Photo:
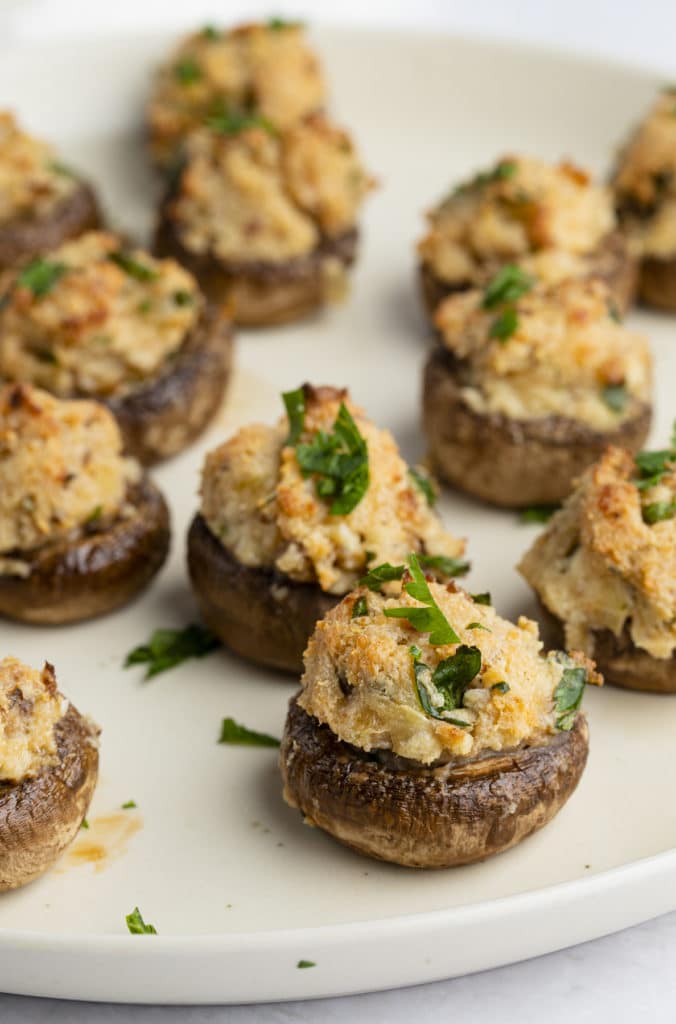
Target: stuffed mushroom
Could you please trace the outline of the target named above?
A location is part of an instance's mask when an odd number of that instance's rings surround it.
[[[581,478],[571,496],[523,558],[518,569],[534,589],[558,634],[563,633],[566,644],[575,646],[594,658],[608,683],[632,689],[676,693],[676,436],[670,449],[640,453],[635,460],[624,450],[611,447]]]
[[[194,133],[186,144],[186,160],[168,190],[160,209],[155,245],[156,252],[176,258],[193,273],[209,298],[233,303],[236,322],[247,325],[276,324],[301,318],[344,293],[348,270],[356,258],[358,238],[357,217],[363,198],[374,184],[363,167],[348,135],[322,115],[312,115],[280,131],[256,117],[239,119],[227,114],[211,119],[210,128]]]
[[[676,312],[676,120],[674,116],[676,89],[670,87],[662,93],[622,151],[612,181],[619,220],[640,260],[639,281],[639,296],[646,304]]]
[[[105,407],[89,401],[63,401],[25,385],[8,385],[0,390],[0,615],[30,623],[59,624],[77,621],[104,614],[128,602],[148,584],[164,563],[169,547],[169,514],[162,495],[134,461],[123,456],[120,432],[113,417]]]
[[[429,479],[407,468],[390,433],[375,426],[351,402],[345,391],[307,386],[284,395],[288,413],[275,427],[256,424],[242,428],[234,437],[208,456],[203,470],[201,510],[191,525],[188,541],[189,571],[205,623],[235,652],[257,662],[297,674],[302,666],[302,654],[316,622],[375,565],[400,563],[408,551],[416,550],[425,564],[444,577],[463,573],[469,567],[461,560],[465,544],[448,533],[430,505],[435,498]]]
[[[158,261],[143,252],[124,245],[116,235],[92,231],[28,263],[6,280],[4,297],[0,301],[0,380],[30,383],[63,398],[87,397],[103,402],[114,413],[122,431],[126,451],[148,464],[179,452],[204,430],[221,404],[230,371],[232,342],[230,321],[225,310],[207,303],[192,276],[172,260]]]
[[[25,133],[9,111],[0,111],[0,272],[100,225],[100,216],[97,201],[92,188],[62,161],[50,145]]]
[[[40,672],[10,656],[0,660],[0,892],[23,886],[47,871],[76,836],[88,809],[96,785],[98,772],[98,729],[59,692],[53,667],[48,662]]]
[[[433,464],[441,477],[458,488],[499,506],[518,507],[558,502],[570,493],[574,479],[612,442],[636,452],[647,437],[651,416],[652,363],[647,340],[619,323],[607,285],[596,279],[567,280],[551,286],[539,285],[520,268],[509,264],[498,273],[484,291],[474,290],[444,299],[435,317],[440,342],[430,356],[424,374],[423,419]]]
[[[318,59],[307,45],[302,23],[273,18],[267,22],[245,24],[229,30],[207,26],[182,40],[157,73],[147,112],[148,133],[152,158],[161,167],[171,167],[180,156],[184,139],[207,120],[227,114],[238,119],[256,116],[281,129],[288,128],[307,114],[319,111],[325,104],[325,88]]]
[[[462,184],[428,214],[429,230],[417,247],[424,304],[432,316],[441,300],[453,292],[485,286],[501,267],[510,262],[551,285],[568,278],[600,277],[608,283],[612,300],[620,312],[626,311],[634,296],[636,281],[636,264],[626,240],[617,227],[610,191],[592,182],[587,172],[567,162],[554,165],[523,156],[505,156],[493,168]]]
[[[279,756],[286,802],[300,810],[307,821],[365,855],[411,867],[438,868],[470,863],[510,848],[551,820],[575,790],[588,756],[587,722],[579,710],[586,681],[600,682],[591,662],[579,654],[543,653],[536,624],[522,617],[516,625],[498,616],[484,596],[478,600],[451,583],[444,585],[424,575],[415,556],[410,556],[400,584],[388,583],[384,594],[365,587],[353,591],[318,624],[306,651],[302,690],[291,702]]]

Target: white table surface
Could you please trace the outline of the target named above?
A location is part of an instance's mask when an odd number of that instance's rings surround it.
[[[0,995],[0,1024],[158,1024],[244,1024],[250,1022],[304,1022],[394,1024],[452,1021],[486,1024],[495,1021],[546,1024],[622,1024],[644,1019],[652,1024],[672,1023],[676,1017],[676,912],[622,933],[535,960],[460,979],[405,990],[314,1002],[241,1007],[138,1007],[83,1004]],[[533,0],[419,0],[320,0],[292,3],[237,3],[196,0],[119,0],[106,5],[89,0],[0,0],[0,44],[10,47],[13,39],[44,38],[101,31],[199,23],[281,12],[314,20],[443,28],[465,34],[485,34],[593,53],[661,69],[669,80],[676,78],[676,5],[657,0],[567,0],[566,4]]]

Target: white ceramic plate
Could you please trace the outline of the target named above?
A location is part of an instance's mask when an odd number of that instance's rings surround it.
[[[102,772],[87,831],[47,878],[0,899],[0,991],[85,999],[164,1002],[255,1001],[341,994],[435,980],[540,954],[636,923],[676,906],[676,819],[673,799],[676,699],[605,690],[586,697],[593,743],[589,766],[577,793],[552,825],[513,851],[475,867],[421,874],[365,860],[304,825],[282,801],[274,751],[217,746],[221,717],[231,715],[253,727],[280,734],[292,683],[218,652],[144,684],[139,671],[122,671],[123,655],[159,626],[183,625],[196,617],[184,570],[184,533],[196,505],[197,474],[204,452],[248,420],[277,418],[280,392],[303,382],[347,384],[377,422],[391,427],[411,461],[424,453],[419,427],[419,379],[427,343],[413,283],[413,242],[421,230],[421,211],[453,182],[505,151],[520,150],[552,158],[571,156],[603,173],[616,145],[653,94],[655,78],[634,70],[536,51],[429,35],[333,31],[318,34],[340,115],[353,128],[382,184],[366,215],[363,249],[349,302],[313,322],[240,338],[237,371],[226,406],[206,438],[156,474],[171,500],[175,538],[171,562],[149,592],[129,609],[92,624],[57,630],[0,625],[0,650],[39,664],[45,657],[54,662],[63,690],[102,725]],[[103,39],[6,53],[0,66],[0,97],[36,131],[52,137],[101,184],[112,215],[123,227],[143,235],[151,221],[154,186],[144,162],[139,115],[151,68],[167,39]],[[534,610],[528,589],[512,568],[538,528],[519,526],[516,515],[492,511],[448,493],[440,505],[449,526],[470,538],[471,590],[491,589],[498,609],[507,616]],[[674,411],[675,320],[634,313],[630,319],[652,335],[658,370],[655,443],[664,443]],[[160,932],[156,938],[128,936],[123,918],[137,903]],[[128,799],[136,800],[139,811],[119,811]],[[300,958],[316,962],[313,969],[297,970]]]

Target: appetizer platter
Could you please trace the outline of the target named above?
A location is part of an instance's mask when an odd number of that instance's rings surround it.
[[[324,996],[418,983],[488,968],[606,934],[676,907],[676,816],[670,811],[676,719],[673,621],[676,503],[675,131],[674,96],[653,73],[527,49],[423,34],[326,30],[274,18],[254,26],[196,26],[192,35],[98,39],[12,49],[0,66],[0,593],[0,992],[128,1002],[239,1002]]]

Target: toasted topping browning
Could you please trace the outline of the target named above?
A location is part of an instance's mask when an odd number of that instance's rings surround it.
[[[181,139],[203,123],[206,118],[225,112],[262,115],[279,128],[289,127],[307,114],[318,110],[324,105],[325,89],[318,61],[307,45],[301,25],[272,21],[266,24],[250,24],[228,31],[207,27],[182,41],[169,60],[158,72],[154,94],[149,104],[148,115],[153,153],[158,160],[165,162],[171,157]]]
[[[554,696],[567,668],[578,665],[564,654],[543,656],[536,624],[522,617],[516,625],[499,617],[491,606],[478,603],[452,583],[446,586],[427,579],[432,600],[458,636],[458,643],[432,644],[430,635],[420,631],[407,619],[390,616],[398,608],[420,609],[421,603],[409,593],[405,578],[402,593],[389,597],[363,589],[350,594],[318,624],[307,648],[299,704],[343,740],[365,751],[386,750],[424,764],[517,747],[524,742],[535,742],[573,723],[561,720],[564,700]],[[363,597],[369,614],[353,617],[353,604]],[[593,682],[592,665],[581,663]]]
[[[128,487],[138,478],[138,466],[121,456],[121,438],[116,422],[105,408],[89,401],[60,401],[45,393],[26,386],[7,385],[0,390],[0,556],[27,552],[47,542],[67,536],[73,530],[89,524],[93,528],[118,514],[124,502]]]
[[[465,402],[478,412],[503,414],[518,419],[558,416],[579,420],[595,429],[608,430],[636,415],[640,407],[651,399],[652,363],[647,339],[619,324],[607,287],[599,280],[569,280],[553,286],[536,285],[525,290],[514,300],[488,304],[489,288],[484,292],[474,290],[446,298],[434,317],[445,347],[458,360]]]
[[[60,162],[56,153],[50,145],[21,131],[12,114],[6,111],[0,111],[0,224],[17,219],[23,220],[37,219],[48,214],[61,202],[73,194],[80,185],[76,177]]]
[[[287,444],[291,424],[285,416],[275,428],[257,425],[246,427],[207,457],[202,480],[202,513],[210,528],[239,562],[250,567],[276,568],[296,582],[317,582],[325,592],[345,594],[366,571],[367,564],[376,565],[385,562],[402,563],[410,550],[452,557],[462,555],[464,544],[446,532],[421,489],[414,483],[390,433],[375,427],[344,393],[331,388],[306,388],[303,427],[296,439],[298,447]],[[299,446],[310,444],[320,431],[330,436],[343,401],[368,449],[368,487],[348,514],[331,514],[336,492],[329,494],[320,476],[302,471],[298,456]]]
[[[103,397],[127,393],[161,372],[181,346],[200,315],[203,301],[192,276],[172,260],[156,260],[140,250],[126,250],[117,236],[101,232],[91,232],[30,263],[9,282],[5,305],[0,314],[0,375],[10,380],[27,381],[64,397],[81,394]]]
[[[642,475],[633,459],[621,449],[612,448],[581,478],[578,487],[522,560],[519,569],[547,606],[565,625],[566,642],[593,655],[593,631],[609,630],[619,637],[627,625],[634,644],[657,658],[671,658],[676,648],[676,453],[655,482]],[[674,514],[654,519],[648,510],[659,504]]]
[[[585,276],[589,271],[585,257],[592,253],[616,226],[609,191],[591,182],[587,173],[567,162],[551,165],[537,159],[509,156],[499,161],[492,170],[461,186],[428,215],[429,231],[419,244],[419,253],[423,262],[431,267],[436,276],[449,283],[479,284],[503,262],[517,262],[551,284],[568,276]]]
[[[198,132],[190,139],[188,162],[180,178],[178,194],[171,204],[170,215],[177,221],[183,244],[194,252],[210,252],[214,257],[228,261],[283,261],[310,253],[324,236],[337,236],[354,227],[359,206],[373,184],[361,165],[348,135],[319,114],[305,119],[281,133],[256,125],[231,134],[216,130]]]
[[[41,672],[31,668],[15,658],[7,657],[0,661],[0,782],[17,782],[35,775],[58,760],[54,729],[67,710],[68,703],[58,691],[53,668],[47,663]]]
[[[676,90],[670,89],[662,93],[621,154],[618,167],[613,184],[615,188],[621,215],[628,223],[637,237],[642,251],[646,255],[665,258],[676,254]]]

